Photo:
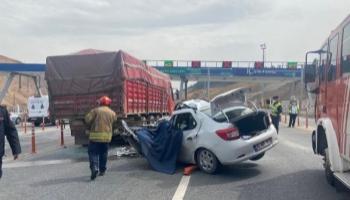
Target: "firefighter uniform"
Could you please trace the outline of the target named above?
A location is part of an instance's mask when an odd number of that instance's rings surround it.
[[[112,137],[112,127],[113,123],[116,119],[116,115],[114,111],[112,111],[107,105],[103,105],[91,110],[85,117],[85,122],[89,129],[89,141],[88,151],[90,164],[91,174],[91,179],[94,180],[99,170],[101,176],[105,174],[108,154],[108,145],[111,141]]]
[[[2,176],[2,157],[4,156],[5,150],[5,135],[10,145],[14,158],[17,159],[17,157],[21,152],[21,148],[17,131],[13,123],[10,119],[9,114],[5,106],[0,106],[0,179]]]
[[[271,107],[271,116],[272,122],[275,127],[277,131],[278,134],[279,131],[279,125],[280,119],[280,115],[282,112],[282,106],[280,102],[279,103],[278,98],[274,97],[275,101],[274,102],[271,106],[270,109]]]

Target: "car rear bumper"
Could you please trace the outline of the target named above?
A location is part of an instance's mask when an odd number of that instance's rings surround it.
[[[270,127],[258,135],[252,138],[246,140],[242,139],[237,140],[235,141],[231,141],[231,143],[224,147],[220,148],[220,150],[214,152],[223,166],[224,165],[229,165],[241,162],[247,160],[267,151],[273,147],[278,143],[277,134],[277,132],[273,125],[270,125]],[[263,147],[263,148],[256,151],[254,148],[254,146],[263,142],[270,139],[273,141],[267,146]]]

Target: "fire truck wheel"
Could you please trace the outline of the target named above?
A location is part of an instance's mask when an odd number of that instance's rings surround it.
[[[324,162],[325,173],[327,181],[330,185],[334,186],[335,181],[334,174],[332,173],[335,173],[331,170],[331,166],[330,161],[328,148],[327,148],[323,151],[325,151]]]

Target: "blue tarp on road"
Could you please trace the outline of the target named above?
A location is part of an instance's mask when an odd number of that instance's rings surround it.
[[[156,131],[152,132],[147,129],[142,129],[137,131],[137,136],[140,142],[142,153],[146,158],[153,169],[157,171],[169,174],[174,174],[176,170],[176,163],[179,153],[181,149],[182,141],[183,136],[182,131],[175,130],[171,128],[170,122],[165,121],[160,123]]]

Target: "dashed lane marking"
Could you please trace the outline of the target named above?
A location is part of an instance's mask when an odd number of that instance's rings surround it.
[[[177,189],[172,199],[173,200],[183,200],[185,194],[188,187],[188,185],[190,180],[190,176],[183,176],[181,179]]]

